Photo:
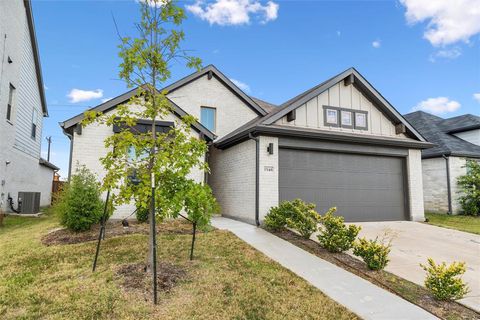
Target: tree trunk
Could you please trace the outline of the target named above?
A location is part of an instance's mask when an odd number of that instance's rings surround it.
[[[193,256],[194,248],[196,233],[196,224],[197,223],[193,222],[193,226],[192,241],[191,245],[190,260],[193,260]]]

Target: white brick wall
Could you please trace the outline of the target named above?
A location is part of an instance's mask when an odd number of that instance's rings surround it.
[[[216,130],[215,134],[220,138],[258,116],[252,109],[241,100],[229,89],[214,77],[209,80],[207,74],[186,85],[166,96],[188,113],[196,117],[200,120],[200,108],[203,106],[216,108]]]
[[[450,173],[451,192],[452,200],[452,214],[458,214],[461,212],[461,208],[458,199],[460,195],[460,190],[457,183],[458,177],[465,175],[467,171],[465,165],[466,167],[466,158],[454,157],[449,157]]]
[[[423,192],[422,173],[421,150],[415,149],[409,149],[407,160],[407,176],[409,196],[409,203],[410,219],[413,221],[425,221],[424,212]]]
[[[255,141],[248,140],[224,150],[222,150],[212,147],[209,158],[211,173],[208,181],[221,207],[221,214],[230,217],[245,221],[252,224],[255,223],[255,169],[256,162],[255,157]]]
[[[72,169],[71,173],[74,174],[76,169],[83,164],[98,176],[99,182],[103,179],[105,172],[99,158],[106,156],[107,151],[104,145],[104,140],[113,133],[112,127],[95,123],[83,128],[81,134],[74,133],[72,156]],[[135,205],[133,204],[124,205],[117,207],[112,217],[114,219],[120,219],[129,216],[135,209]],[[203,170],[195,169],[190,173],[190,177],[198,181],[203,181],[204,177]],[[180,120],[171,114],[168,116],[161,120],[178,122]],[[192,129],[191,134],[199,137],[198,133]],[[104,198],[107,194],[103,194]]]
[[[260,136],[259,169],[260,167],[259,178],[259,218],[261,222],[272,206],[277,206],[279,201],[279,185],[278,158],[279,154],[278,145],[278,137]],[[268,144],[273,142],[274,150],[273,154],[269,154],[267,151]]]
[[[422,160],[424,192],[424,205],[426,211],[433,212],[446,213],[448,210],[447,181],[446,166],[446,161],[442,158],[431,158]]]

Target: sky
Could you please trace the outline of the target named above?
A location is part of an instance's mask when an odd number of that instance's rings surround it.
[[[187,36],[181,47],[202,59],[204,65],[213,64],[248,94],[275,104],[280,104],[296,95],[353,66],[401,113],[422,110],[446,117],[469,113],[480,115],[480,0],[444,0],[354,1],[205,0],[177,2],[187,11],[187,19],[182,26]],[[66,179],[68,171],[69,140],[62,132],[58,123],[125,92],[127,87],[119,78],[118,36],[114,19],[122,36],[135,36],[134,23],[139,20],[139,0],[97,1],[57,1],[33,0],[33,10],[48,107],[50,116],[44,119],[42,155],[47,150],[45,137],[52,136],[51,161],[61,168],[60,175]],[[173,67],[172,78],[165,85],[193,72],[180,63]]]

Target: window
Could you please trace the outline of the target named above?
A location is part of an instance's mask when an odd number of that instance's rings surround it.
[[[7,110],[6,119],[10,121],[11,121],[13,108],[13,103],[15,92],[15,88],[10,82],[9,89],[9,94],[8,99]]]
[[[338,110],[332,109],[326,109],[326,123],[329,124],[338,125]]]
[[[36,109],[34,109],[32,115],[31,133],[32,140],[33,139],[37,138],[36,137],[37,122],[38,114]]]
[[[367,113],[363,112],[355,112],[355,129],[359,129],[366,130],[367,128]]]
[[[216,109],[211,107],[201,107],[201,117],[200,121],[202,125],[212,132],[215,132],[216,128]]]
[[[344,127],[352,127],[353,125],[352,112],[348,111],[341,110],[341,126]]]

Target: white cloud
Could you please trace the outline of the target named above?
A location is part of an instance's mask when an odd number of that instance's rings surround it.
[[[475,93],[474,92],[473,97],[476,101],[480,103],[480,93]]]
[[[380,40],[376,40],[372,42],[372,46],[375,48],[380,48],[381,46],[381,42]]]
[[[445,97],[438,97],[436,98],[430,98],[426,100],[422,101],[415,106],[412,111],[424,111],[429,112],[435,114],[442,114],[456,111],[461,107],[460,103],[454,100],[450,100],[449,98]]]
[[[250,91],[250,86],[247,84],[238,80],[234,79],[231,78],[230,80],[239,88],[243,91],[249,93]]]
[[[71,103],[75,103],[85,101],[102,98],[103,96],[103,91],[102,89],[90,90],[84,90],[73,88],[67,95],[68,99],[69,98]]]
[[[449,49],[441,49],[432,54],[429,59],[432,62],[436,62],[437,58],[446,59],[452,60],[457,58],[462,54],[462,50],[457,46]]]
[[[217,0],[206,2],[202,0],[199,0],[192,5],[186,5],[187,10],[202,19],[207,21],[211,24],[226,25],[238,25],[249,24],[252,16],[264,23],[275,20],[278,16],[279,5],[272,1],[268,1],[264,6],[257,0]]]
[[[151,7],[160,7],[169,0],[136,0],[141,3],[146,3]]]
[[[112,99],[112,97],[107,97],[109,98],[105,98],[101,99],[101,102],[104,103]]]
[[[427,25],[423,36],[434,46],[443,46],[455,43],[461,41],[468,43],[471,37],[480,32],[480,5],[478,0],[399,0],[407,9],[405,16],[409,24],[414,24],[425,21]]]

